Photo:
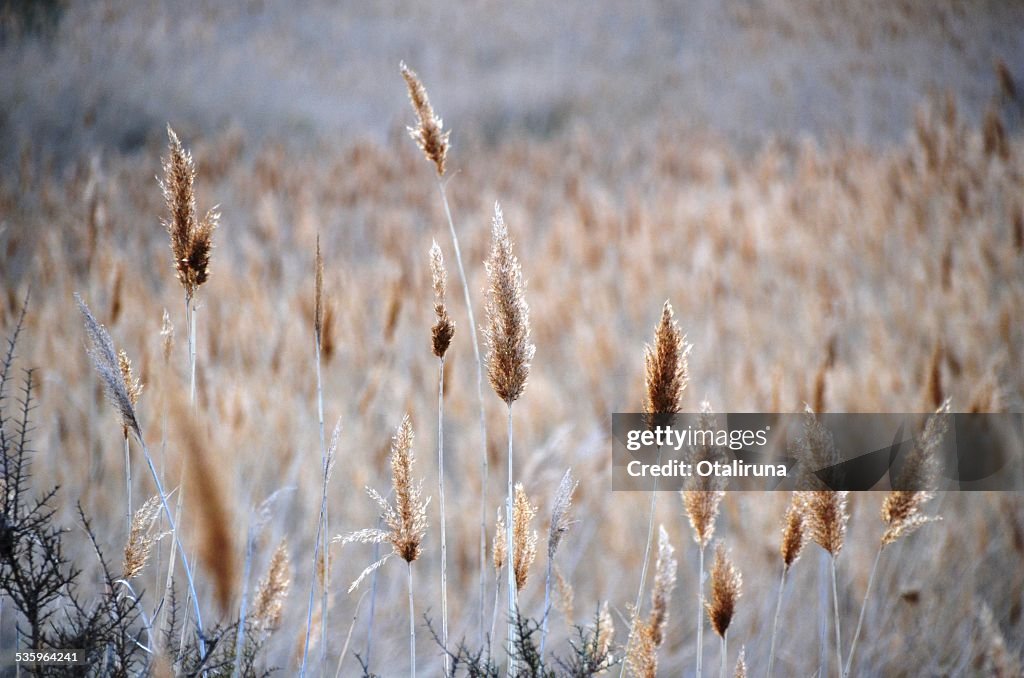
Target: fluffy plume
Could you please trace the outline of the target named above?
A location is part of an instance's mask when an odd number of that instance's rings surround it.
[[[279,627],[284,607],[284,601],[289,591],[291,580],[291,569],[286,540],[282,540],[272,556],[266,576],[259,582],[253,603],[252,622],[257,631],[263,633],[268,633]]]
[[[747,678],[747,669],[745,659],[745,647],[741,647],[741,649],[736,664],[734,672],[734,678]]]
[[[687,479],[686,488],[680,492],[684,507],[693,532],[693,539],[703,550],[713,537],[716,521],[724,494],[722,490],[723,479],[713,476],[704,477],[696,476]],[[715,461],[721,458],[721,451],[711,442],[702,441],[689,449],[688,455],[690,463],[694,466],[701,461]],[[701,403],[700,430],[717,430],[717,423],[709,403],[705,401]]]
[[[493,221],[491,250],[485,265],[488,277],[486,312],[489,326],[483,331],[489,350],[487,360],[488,377],[495,392],[509,405],[521,396],[527,382],[531,361],[534,357],[535,347],[530,341],[529,309],[525,300],[525,285],[520,264],[512,249],[512,242],[504,222],[500,205],[496,203]]]
[[[536,556],[538,537],[536,530],[530,530],[530,525],[537,512],[537,507],[532,505],[521,483],[516,483],[513,507],[513,564],[515,580],[517,590],[522,590],[525,586],[530,570]]]
[[[504,519],[504,511],[499,507],[496,520],[495,532],[492,543],[492,560],[496,574],[500,572],[505,565],[507,560],[507,553],[506,530]]]
[[[935,452],[947,430],[947,417],[950,405],[947,399],[933,415],[928,418],[921,436],[916,440],[913,450],[906,460],[895,483],[896,488],[888,494],[883,503],[881,515],[887,526],[882,538],[882,547],[912,533],[921,526],[929,522],[940,520],[939,516],[928,516],[922,513],[921,507],[934,496],[933,491],[938,471],[938,463]]]
[[[658,665],[657,658],[657,651],[658,647],[655,641],[655,632],[648,620],[639,617],[638,613],[634,609],[631,624],[631,631],[624,661],[626,669],[630,676],[637,678],[656,678]]]
[[[130,528],[129,537],[124,550],[123,573],[123,578],[127,580],[133,579],[141,573],[147,562],[151,551],[152,545],[168,533],[153,535],[153,527],[161,509],[160,496],[154,496],[147,501],[135,513]]]
[[[806,489],[825,490],[835,486],[839,478],[827,477],[823,480],[819,473],[826,469],[832,469],[841,461],[838,451],[835,447],[832,434],[817,417],[812,409],[807,405],[804,412],[804,424],[802,432],[797,441],[794,455],[798,460],[800,469],[796,486]]]
[[[659,524],[658,555],[656,566],[651,610],[648,625],[651,631],[653,640],[656,646],[660,646],[664,639],[664,632],[668,622],[671,596],[676,584],[677,562],[674,556],[674,549],[668,539],[668,535],[663,526]]]
[[[169,153],[163,163],[164,175],[161,186],[170,216],[163,221],[168,232],[178,278],[190,300],[196,291],[209,278],[209,266],[212,249],[212,235],[219,222],[220,215],[216,207],[210,209],[202,219],[198,219],[194,189],[195,169],[191,154],[183,148],[175,132],[168,125]]]
[[[803,549],[806,544],[808,535],[806,530],[803,504],[798,493],[794,492],[785,515],[780,548],[780,552],[786,571],[799,559]]]
[[[438,176],[443,176],[445,172],[445,162],[448,149],[450,132],[443,131],[443,120],[434,113],[425,88],[417,74],[401,62],[400,69],[407,86],[410,100],[417,117],[417,126],[408,128],[409,134],[423,152],[427,159],[434,163]]]
[[[137,420],[132,397],[125,383],[119,355],[108,332],[95,318],[80,297],[76,293],[75,298],[82,314],[89,343],[88,354],[98,375],[103,383],[107,397],[119,414],[125,431],[131,431],[141,441],[141,433]]]
[[[711,571],[711,595],[709,600],[704,603],[713,629],[720,637],[724,637],[734,616],[738,600],[741,594],[742,577],[731,561],[724,545],[720,542],[716,548],[714,562]]]
[[[121,348],[118,353],[118,362],[119,368],[129,400],[133,408],[137,406],[139,398],[143,389],[143,385],[133,374],[132,364],[126,352]],[[128,430],[127,426],[123,426],[123,434],[126,439],[128,436]]]
[[[595,633],[597,634],[596,640],[597,656],[606,658],[601,666],[597,667],[598,673],[602,672],[613,665],[615,661],[613,654],[615,631],[614,619],[610,613],[608,601],[604,601],[601,606],[597,616]]]
[[[687,341],[674,317],[674,313],[670,302],[666,300],[660,320],[655,329],[654,346],[645,345],[645,381],[646,395],[644,405],[644,411],[648,418],[648,425],[653,426],[661,419],[655,415],[670,415],[679,413],[682,408],[682,396],[688,382],[688,355],[692,347]]]
[[[410,563],[418,559],[421,552],[421,543],[427,528],[426,513],[430,498],[422,499],[422,481],[413,481],[412,468],[415,458],[412,451],[413,433],[410,418],[405,415],[392,441],[391,454],[392,486],[396,501],[393,505],[373,489],[367,487],[367,493],[380,506],[387,530],[369,529],[361,530],[333,539],[342,543],[391,543],[393,551],[366,568],[349,587],[348,592],[353,591],[370,574],[385,563],[393,554]]]
[[[849,517],[847,506],[848,491],[801,491],[797,493],[803,506],[805,525],[809,538],[827,551],[834,557],[838,555],[844,544],[847,524]]]
[[[432,328],[432,349],[435,356],[442,359],[448,349],[455,332],[455,325],[448,313],[445,302],[447,283],[447,272],[445,268],[442,253],[438,244],[434,240],[430,252],[430,264],[434,294],[434,308],[437,321]]]
[[[160,335],[161,339],[161,344],[163,357],[165,364],[169,363],[171,353],[173,348],[174,338],[174,328],[166,307],[163,311]]]
[[[572,501],[572,496],[578,484],[578,480],[573,479],[570,468],[564,474],[557,489],[553,505],[551,521],[548,538],[548,558],[553,559],[561,540],[573,523],[568,516]]]

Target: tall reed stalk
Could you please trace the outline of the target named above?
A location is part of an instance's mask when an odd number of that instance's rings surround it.
[[[540,653],[543,658],[548,629],[548,623],[551,605],[550,597],[554,560],[555,556],[562,539],[567,532],[572,523],[568,513],[571,507],[572,495],[578,485],[578,481],[573,479],[569,468],[562,477],[554,499],[548,537],[547,560],[545,578],[545,588],[540,647]]]
[[[326,466],[328,454],[325,442],[325,434],[321,361],[324,312],[323,275],[324,268],[318,233],[316,241],[316,248],[314,266],[315,272],[314,319],[315,361],[317,384],[317,403],[321,464]],[[322,664],[326,661],[327,641],[326,631],[328,627],[328,599],[330,568],[329,522],[329,504],[325,501],[322,510],[322,543],[323,575],[322,579],[320,659]],[[324,497],[326,498],[326,486],[324,486]]]
[[[788,573],[793,564],[798,560],[807,541],[807,533],[805,529],[804,508],[800,492],[793,492],[784,518],[780,551],[783,566],[773,623],[767,675],[771,677],[774,665],[777,633],[784,592]]]
[[[444,483],[445,472],[444,455],[444,382],[445,356],[454,335],[455,327],[449,316],[445,304],[447,285],[447,273],[440,248],[434,240],[430,252],[430,263],[434,296],[434,309],[437,320],[431,330],[431,340],[432,352],[438,359],[438,481],[440,512],[440,549],[442,640],[444,659],[445,675],[450,674],[450,657],[448,648],[447,550],[446,529],[446,509]]]
[[[417,126],[408,128],[410,135],[430,162],[435,166],[437,187],[448,225],[460,278],[468,318],[476,368],[476,386],[481,437],[481,484],[478,599],[478,643],[483,644],[486,577],[488,466],[486,417],[483,396],[483,376],[484,362],[481,355],[468,280],[463,263],[459,242],[446,191],[445,173],[450,131],[443,131],[443,120],[434,112],[425,88],[418,76],[402,62],[399,67],[407,85],[410,101],[417,117]]]
[[[510,565],[507,579],[508,610],[507,639],[509,655],[509,675],[515,675],[516,664],[514,653],[515,618],[517,614],[515,578],[512,565],[515,561],[513,526],[513,430],[512,405],[522,395],[528,379],[531,361],[535,353],[535,347],[530,340],[529,309],[525,299],[525,284],[520,263],[513,251],[513,244],[504,221],[500,205],[495,202],[493,219],[491,249],[485,265],[488,277],[486,312],[488,320],[485,336],[488,346],[488,377],[494,391],[507,404],[507,463],[506,532]]]
[[[646,424],[650,429],[669,422],[673,416],[682,410],[682,397],[688,382],[688,354],[691,348],[681,331],[670,303],[667,299],[664,304],[659,322],[655,328],[654,345],[644,345],[645,378],[645,394],[644,411]],[[644,592],[653,537],[653,529],[657,498],[658,478],[655,476],[651,492],[647,533],[638,591],[634,608],[638,616]],[[661,462],[662,450],[659,445],[657,464]],[[626,663],[622,664],[620,676],[624,675]]]

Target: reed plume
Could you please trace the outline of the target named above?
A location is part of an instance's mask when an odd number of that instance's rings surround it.
[[[707,613],[713,630],[720,637],[722,645],[722,654],[720,675],[724,678],[726,673],[727,651],[727,633],[735,613],[742,586],[742,576],[732,562],[723,544],[720,541],[716,547],[715,556],[710,575],[711,581],[711,598],[706,603]]]
[[[747,678],[747,670],[745,658],[745,646],[742,647],[737,660],[734,671],[734,678]]]
[[[530,364],[536,349],[530,341],[529,309],[525,299],[525,285],[520,264],[512,249],[513,245],[504,221],[500,205],[495,202],[491,249],[485,265],[488,277],[486,312],[488,324],[484,334],[488,347],[488,376],[492,387],[508,407],[507,433],[508,445],[507,458],[506,539],[509,544],[515,544],[513,529],[514,522],[512,405],[523,393],[529,374]],[[515,572],[512,566],[507,573],[508,616],[507,633],[508,652],[510,657],[510,673],[515,674],[514,637],[515,618],[517,614]]]
[[[255,631],[264,637],[279,627],[283,613],[285,600],[291,586],[291,565],[289,560],[286,540],[282,540],[272,555],[267,574],[259,582],[254,599],[251,619]]]
[[[562,539],[569,529],[573,522],[569,517],[573,493],[578,485],[578,481],[572,477],[571,469],[567,469],[560,482],[554,499],[548,536],[546,573],[545,578],[545,591],[542,622],[540,650],[542,657],[544,651],[548,625],[548,620],[550,609],[550,596],[554,558]]]
[[[151,552],[152,546],[168,533],[153,535],[153,528],[160,511],[160,500],[158,496],[154,496],[143,504],[135,513],[130,527],[129,536],[124,551],[124,558],[122,568],[122,579],[131,580],[139,576],[147,563]]]
[[[365,568],[347,590],[351,593],[368,576],[384,564],[391,556],[396,555],[407,563],[407,574],[409,609],[409,634],[411,675],[415,675],[416,668],[415,645],[415,615],[414,611],[412,563],[421,556],[421,545],[427,529],[427,508],[430,498],[422,499],[422,481],[413,480],[413,466],[415,458],[412,448],[414,435],[409,416],[405,415],[392,441],[391,455],[392,490],[396,502],[392,504],[374,490],[367,487],[368,494],[381,508],[386,530],[371,528],[350,533],[335,539],[343,543],[391,543],[392,552]]]
[[[449,132],[443,131],[443,121],[434,111],[425,88],[416,73],[407,67],[404,62],[400,62],[400,70],[406,82],[410,101],[417,117],[417,126],[408,128],[409,134],[423,152],[427,159],[434,163],[438,177],[444,176],[446,157],[449,147]]]
[[[682,397],[688,383],[688,356],[692,346],[688,343],[677,322],[670,302],[666,300],[663,306],[661,317],[655,328],[653,346],[648,344],[644,346],[645,386],[644,415],[647,426],[652,427],[669,422],[672,415],[682,411]],[[653,537],[658,481],[655,476],[651,493],[647,533],[638,591],[634,607],[639,610],[643,597]],[[659,446],[657,464],[661,463],[662,450]],[[628,666],[624,663],[620,673],[621,677]]]
[[[800,494],[793,492],[784,517],[780,547],[780,553],[782,561],[782,572],[772,630],[768,668],[768,677],[772,676],[775,654],[775,646],[782,603],[786,580],[789,571],[793,565],[799,558],[808,538],[805,522],[803,502]]]
[[[497,510],[495,529],[492,544],[492,563],[495,575],[495,591],[488,647],[495,634],[497,614],[499,605],[501,585],[501,573],[507,562],[507,536],[505,527],[504,512],[500,506]]]
[[[887,546],[911,534],[926,523],[942,520],[940,516],[932,516],[922,513],[922,507],[933,498],[939,469],[936,451],[947,431],[950,402],[947,398],[926,421],[924,428],[892,484],[893,488],[884,500],[881,509],[881,517],[886,526],[880,541],[870,573],[853,640],[843,673],[844,677],[850,674],[853,659],[862,628],[868,602],[882,552]]]
[[[634,608],[624,667],[629,670],[632,675],[646,678],[657,676],[657,650],[663,644],[669,615],[671,596],[676,583],[677,563],[666,530],[659,524],[658,556],[656,565],[654,585],[651,598],[651,610],[646,618],[641,617],[639,610]]]
[[[442,638],[441,636],[446,676],[450,673],[451,658],[448,652],[448,617],[447,572],[446,509],[444,483],[445,472],[444,455],[444,383],[445,357],[455,329],[446,309],[445,300],[447,284],[447,275],[440,247],[434,240],[430,252],[430,264],[434,296],[434,308],[437,320],[431,331],[433,353],[438,359],[438,480],[440,515],[440,550]]]
[[[212,240],[213,232],[219,224],[220,214],[217,206],[210,208],[202,219],[198,218],[194,185],[196,173],[191,153],[184,149],[172,128],[168,124],[169,152],[163,162],[164,178],[160,183],[169,215],[163,222],[169,236],[177,277],[185,292],[186,319],[190,368],[190,402],[195,403],[196,338],[194,297],[197,291],[209,278],[210,261],[213,247]]]
[[[525,586],[537,552],[538,536],[536,530],[531,530],[531,523],[537,513],[537,507],[531,504],[530,500],[521,483],[516,483],[513,510],[513,554],[512,563],[516,590],[521,591]]]
[[[449,146],[449,132],[442,132],[443,124],[432,108],[425,88],[416,74],[401,61],[400,69],[405,80],[412,106],[417,117],[417,126],[408,130],[429,161],[433,163],[436,170],[436,184],[448,225],[460,278],[469,324],[476,370],[476,389],[481,437],[481,486],[479,550],[478,607],[478,641],[482,646],[484,639],[484,612],[486,580],[488,462],[488,441],[483,394],[483,374],[485,366],[480,350],[475,319],[468,281],[461,255],[461,251],[446,191],[446,183],[443,179],[446,158]],[[443,333],[433,338],[435,351],[441,346]],[[442,328],[454,331],[453,323],[450,328]]]

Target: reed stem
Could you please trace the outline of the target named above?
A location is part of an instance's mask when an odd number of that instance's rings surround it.
[[[783,569],[777,599],[777,604],[773,622],[770,646],[770,653],[767,674],[768,678],[772,676],[775,654],[776,641],[784,589],[788,570],[787,566],[783,564]]]
[[[720,678],[726,678],[727,674],[727,632],[722,637],[722,651],[720,667]]]
[[[450,674],[450,657],[448,653],[448,609],[447,586],[447,555],[446,532],[446,509],[444,483],[444,447],[443,424],[444,410],[443,406],[444,384],[444,358],[439,358],[438,400],[438,472],[440,517],[441,585],[442,642],[444,653],[445,676]]]
[[[643,559],[639,588],[634,607],[635,614],[639,617],[643,594],[645,586],[649,563],[651,546],[653,539],[653,529],[657,495],[658,479],[656,475],[653,480],[653,484],[651,492],[647,536]],[[662,447],[659,445],[657,465],[660,465],[662,454]],[[623,676],[627,665],[624,661],[620,668],[620,678]]]
[[[833,555],[831,559],[831,574],[833,598],[834,603],[833,607],[837,661],[837,675],[842,676],[843,671],[841,647],[841,636],[839,610],[837,587],[836,562],[836,557]]]
[[[862,607],[860,612],[856,629],[851,645],[846,665],[843,674],[844,678],[849,675],[852,667],[852,661],[861,631],[865,615],[867,605],[876,573],[883,547],[884,546],[880,546],[876,555],[869,577]]]
[[[437,185],[449,227],[465,300],[476,367],[477,382],[476,386],[479,408],[479,416],[481,435],[481,507],[480,514],[479,571],[478,641],[482,646],[484,629],[484,608],[487,564],[486,553],[487,549],[488,463],[487,446],[488,442],[482,384],[483,384],[483,366],[477,334],[477,325],[475,321],[467,277],[464,268],[459,243],[449,205],[444,181],[438,176]]]
[[[698,599],[697,628],[697,645],[696,674],[697,678],[701,678],[702,672],[703,638],[704,608],[703,583],[704,575],[704,562],[705,548],[702,544],[699,553]]]
[[[126,506],[127,534],[131,535],[132,513],[132,482],[130,452],[130,442],[127,432],[124,437],[125,470],[126,484]]]
[[[312,618],[317,580],[317,569],[319,557],[319,548],[322,540],[325,514],[327,501],[327,485],[328,463],[325,455],[322,470],[322,488],[321,503],[317,526],[312,563],[312,578],[308,600],[307,615],[307,621],[302,662],[300,670],[300,676],[305,676],[308,658],[309,645],[312,626]]]
[[[323,516],[322,543],[324,564],[323,569],[323,584],[321,606],[321,663],[326,662],[326,656],[328,600],[330,565],[329,532],[329,508],[325,501],[323,508]],[[327,451],[325,441],[324,414],[321,366],[321,342],[319,332],[315,332],[315,345],[317,384],[317,399],[320,445],[322,464],[327,465]],[[326,498],[326,476],[324,492]]]
[[[407,561],[408,581],[409,622],[409,637],[410,659],[410,677],[415,678],[416,672],[415,639],[415,623],[414,608],[412,562]]]
[[[508,553],[506,566],[507,572],[506,580],[508,603],[507,644],[509,660],[508,665],[508,676],[516,676],[515,645],[515,623],[517,612],[517,594],[515,578],[515,549],[513,519],[513,453],[512,406],[509,402],[508,409],[508,452],[507,456],[508,468],[506,511],[506,540]]]

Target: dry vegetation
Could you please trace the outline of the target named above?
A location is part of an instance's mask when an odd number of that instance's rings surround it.
[[[408,673],[410,647],[421,674],[434,675],[483,649],[504,668],[503,623],[488,644],[493,604],[504,622],[505,595],[529,618],[508,626],[544,649],[546,668],[571,675],[616,674],[628,647],[627,674],[676,675],[696,667],[697,612],[706,603],[703,672],[764,673],[772,654],[775,675],[835,674],[856,642],[851,675],[1019,675],[1024,640],[1024,500],[1016,495],[900,493],[741,494],[700,487],[679,496],[610,493],[609,413],[623,411],[804,411],[937,411],[1024,410],[1024,141],[1008,120],[1022,115],[1021,90],[1006,71],[983,122],[964,120],[953,96],[924,100],[903,141],[879,146],[782,138],[742,151],[717,135],[668,121],[603,134],[581,125],[551,137],[459,145],[457,119],[421,131],[416,143],[398,134],[384,142],[344,138],[312,154],[235,131],[203,136],[172,138],[169,174],[213,208],[204,221],[168,182],[166,206],[155,178],[169,150],[156,132],[137,154],[98,153],[56,166],[30,146],[0,179],[1,327],[10,332],[31,289],[15,366],[34,367],[33,493],[59,485],[54,523],[67,527],[63,554],[85,572],[81,594],[104,588],[94,545],[79,528],[78,501],[104,554],[124,554],[125,588],[144,613],[132,627],[140,634],[171,622],[153,605],[170,591],[169,561],[189,560],[205,626],[265,644],[249,669],[353,676],[360,666],[385,676]],[[454,270],[446,283],[442,260],[456,260],[436,182],[442,173],[479,327],[472,327]],[[97,378],[74,295],[80,295],[126,358],[103,354]],[[482,465],[480,402],[472,336],[478,330],[485,348],[486,463]],[[437,459],[445,459],[446,599],[442,602],[441,543]],[[650,588],[640,583],[645,537],[658,524]],[[0,648],[13,645],[14,611],[6,598],[0,608]],[[195,325],[195,403],[190,399],[191,352],[181,288]],[[173,575],[179,618],[192,606],[180,566]],[[500,552],[481,562],[480,515]],[[124,457],[129,434],[133,501],[125,496]],[[143,440],[164,485],[156,488],[143,456]],[[697,583],[714,538],[713,563],[703,589]],[[539,659],[523,650],[515,666],[530,671]],[[323,419],[341,423],[328,449]],[[390,549],[407,563],[377,568]],[[173,512],[181,545],[166,535]],[[152,671],[186,670],[160,659]],[[656,323],[655,349],[643,351]],[[395,67],[391,87],[406,86]]]

